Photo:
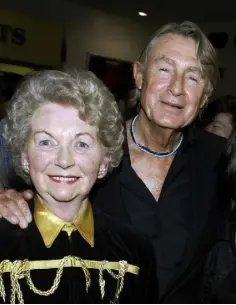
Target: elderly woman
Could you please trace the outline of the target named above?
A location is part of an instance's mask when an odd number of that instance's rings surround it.
[[[11,101],[8,111],[4,136],[8,143],[13,155],[13,164],[16,171],[26,182],[32,184],[35,190],[35,197],[31,204],[34,220],[25,231],[1,219],[0,226],[0,240],[2,247],[0,253],[0,293],[2,300],[8,303],[104,303],[113,302],[132,303],[156,302],[156,282],[151,249],[148,244],[129,229],[122,227],[109,217],[92,208],[88,198],[91,189],[98,179],[104,178],[106,174],[118,165],[122,156],[123,130],[122,122],[116,102],[108,90],[94,75],[87,72],[80,72],[74,76],[63,72],[55,71],[43,71],[34,73],[27,77],[17,90]]]

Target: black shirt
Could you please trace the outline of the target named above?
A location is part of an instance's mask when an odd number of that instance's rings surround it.
[[[236,302],[236,235],[236,214],[234,209],[229,216],[221,231],[219,235],[216,243],[209,253],[207,261],[204,272],[204,286],[202,302],[204,303],[219,304],[235,304]]]
[[[119,168],[111,174],[108,180],[103,182],[97,189],[93,200],[94,204],[105,212],[118,217],[121,222],[130,224],[136,231],[150,238],[154,247],[157,260],[160,292],[164,302],[195,302],[198,291],[196,285],[200,280],[197,276],[193,286],[194,293],[189,289],[177,296],[173,293],[180,284],[180,277],[189,271],[188,275],[192,278],[192,272],[197,275],[202,265],[199,264],[196,270],[189,267],[196,262],[203,261],[205,251],[211,244],[210,235],[214,224],[208,228],[209,222],[215,224],[215,219],[210,221],[211,215],[224,215],[214,211],[219,208],[218,201],[219,177],[223,166],[222,155],[225,145],[225,140],[202,130],[190,128],[184,132],[184,139],[173,161],[163,185],[158,203],[133,169],[131,165],[127,142],[125,146],[125,152],[123,161]],[[183,282],[188,279],[185,274]],[[166,293],[173,296],[165,297]]]

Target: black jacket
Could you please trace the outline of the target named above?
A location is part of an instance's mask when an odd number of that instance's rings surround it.
[[[230,215],[227,220],[224,226],[220,232],[218,239],[216,243],[210,252],[208,256],[207,262],[204,271],[204,285],[202,303],[232,304],[236,304],[236,285],[235,287],[236,279],[236,214],[235,209]]]
[[[60,279],[58,288],[50,295],[45,296],[37,294],[31,290],[25,271],[20,268],[12,270],[15,272],[5,272],[0,274],[2,278],[6,293],[6,303],[10,303],[10,298],[14,291],[18,282],[25,303],[37,304],[40,303],[63,304],[73,303],[77,304],[84,303],[94,304],[101,303],[156,303],[158,299],[158,292],[156,288],[157,284],[155,270],[155,260],[153,256],[150,243],[141,238],[129,228],[122,226],[115,220],[99,211],[94,210],[94,247],[91,247],[84,239],[78,231],[74,231],[69,238],[66,232],[61,231],[50,248],[46,248],[39,231],[34,221],[24,230],[7,222],[4,218],[0,220],[0,242],[2,246],[0,253],[0,271],[3,272],[3,260],[10,260],[11,262],[20,261],[21,264],[26,260],[36,262],[41,266],[30,272],[33,283],[37,289],[45,291],[52,287],[57,274],[58,268],[51,266],[49,261],[60,260],[69,256],[76,257],[91,262],[91,269],[89,262],[84,265],[88,268],[91,285],[86,293],[86,277],[84,272],[81,267],[68,266],[64,268]],[[117,300],[115,297],[118,281],[106,271],[103,272],[103,277],[105,281],[105,294],[104,299],[101,298],[100,283],[99,279],[100,271],[98,264],[100,264],[105,260],[112,262],[126,261],[130,264],[140,268],[139,275],[129,272],[125,273],[121,291]],[[113,269],[112,272],[117,275],[118,271]],[[0,303],[4,302],[1,296],[0,297]],[[15,296],[20,296],[17,292]]]
[[[197,303],[200,299],[201,283],[203,266],[208,252],[214,242],[216,232],[219,225],[223,220],[227,206],[226,201],[222,204],[221,197],[226,195],[219,192],[223,189],[223,174],[225,170],[225,161],[223,153],[226,145],[225,139],[206,132],[202,130],[189,128],[185,130],[183,142],[175,157],[164,183],[158,202],[154,198],[142,181],[137,175],[133,169],[130,162],[128,147],[126,142],[124,158],[119,168],[111,174],[108,180],[98,186],[93,196],[93,203],[106,213],[117,217],[119,221],[130,225],[138,232],[149,237],[153,244],[157,261],[157,271],[159,279],[160,302],[169,303]]]

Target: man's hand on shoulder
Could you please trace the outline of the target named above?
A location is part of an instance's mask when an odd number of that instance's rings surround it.
[[[0,193],[0,218],[4,218],[13,224],[18,224],[22,229],[27,228],[28,224],[32,221],[32,217],[27,201],[33,198],[33,192],[29,190],[19,193],[12,189],[8,189],[1,192]]]

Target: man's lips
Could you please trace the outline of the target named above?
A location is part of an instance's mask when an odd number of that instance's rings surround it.
[[[49,176],[49,179],[53,181],[53,182],[60,183],[69,184],[73,184],[77,182],[80,178],[81,177],[69,176]]]
[[[169,102],[165,101],[161,101],[161,103],[167,106],[172,107],[178,109],[182,109],[183,107],[183,106],[177,103]]]

